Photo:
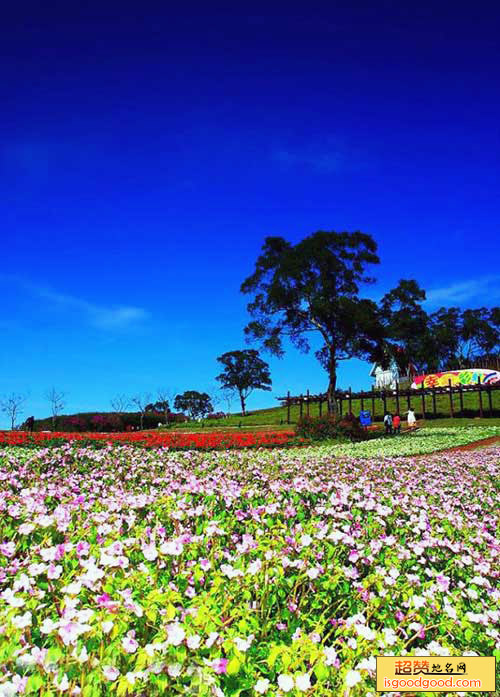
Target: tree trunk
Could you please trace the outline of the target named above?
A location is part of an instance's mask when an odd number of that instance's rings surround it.
[[[332,414],[337,415],[338,410],[335,396],[337,375],[336,374],[337,362],[335,356],[335,352],[331,349],[328,364],[329,381],[327,393],[328,412]]]
[[[242,392],[240,392],[240,399],[242,412],[242,416],[246,416],[245,407],[245,399]]]

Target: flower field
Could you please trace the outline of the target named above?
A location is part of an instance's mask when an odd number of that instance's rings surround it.
[[[134,444],[152,448],[191,449],[209,449],[279,446],[285,446],[294,436],[293,431],[243,432],[229,433],[225,431],[201,433],[187,433],[156,431],[121,432],[115,433],[77,432],[73,433],[61,432],[54,432],[0,431],[0,445],[11,445],[54,444],[54,442],[87,441],[104,442],[117,444],[124,443]]]
[[[475,435],[439,433],[424,439],[425,432],[349,446],[195,452],[109,444],[98,450],[73,443],[51,448],[4,448],[0,453],[0,695],[126,695],[277,696],[288,695],[374,697],[375,655],[495,655],[500,659],[500,543],[498,536],[500,448],[400,458],[401,449],[441,448],[493,435],[497,429],[472,429]],[[392,457],[379,457],[381,442]]]

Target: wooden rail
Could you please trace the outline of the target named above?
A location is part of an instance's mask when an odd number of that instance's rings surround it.
[[[334,397],[339,405],[339,411],[343,414],[343,404],[348,404],[348,411],[352,412],[352,400],[360,400],[361,411],[365,409],[365,402],[371,405],[372,419],[376,414],[376,401],[381,401],[383,405],[383,412],[387,412],[387,399],[394,399],[396,403],[396,411],[400,412],[401,400],[406,400],[407,409],[411,409],[411,400],[420,399],[423,418],[428,414],[437,415],[437,407],[436,396],[441,395],[449,395],[449,411],[450,417],[455,417],[455,409],[453,400],[454,394],[459,396],[460,412],[464,411],[463,394],[468,393],[478,393],[478,405],[476,410],[482,419],[485,412],[483,395],[486,395],[488,417],[493,415],[492,393],[500,389],[500,383],[487,384],[479,383],[451,386],[451,379],[448,386],[428,387],[408,388],[401,390],[398,383],[395,389],[386,389],[378,390],[374,388],[368,391],[353,392],[350,387],[346,390],[337,390]],[[304,414],[304,406],[306,415],[310,415],[310,404],[319,404],[319,416],[323,414],[323,406],[328,407],[327,393],[311,394],[308,389],[305,394],[293,396],[288,392],[286,396],[277,398],[287,409],[287,423],[290,423],[290,411],[292,406],[298,405],[300,419]],[[432,409],[428,408],[430,403],[425,399],[430,396]]]

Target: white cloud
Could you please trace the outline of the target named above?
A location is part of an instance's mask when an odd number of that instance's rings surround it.
[[[104,330],[121,329],[148,318],[149,314],[146,310],[133,306],[122,306],[108,307],[96,304],[71,295],[55,291],[47,287],[22,280],[18,278],[2,276],[3,280],[13,281],[31,294],[45,301],[53,307],[69,311],[79,316],[90,325]]]
[[[292,151],[288,149],[281,149],[273,152],[273,158],[279,162],[290,166],[301,165],[306,165],[320,171],[330,172],[339,170],[343,165],[343,158],[338,152],[300,151]]]
[[[442,304],[446,305],[461,304],[465,302],[477,299],[481,305],[489,305],[491,302],[500,297],[500,275],[494,275],[452,283],[446,286],[429,290],[426,293],[426,302],[430,305],[438,305]]]

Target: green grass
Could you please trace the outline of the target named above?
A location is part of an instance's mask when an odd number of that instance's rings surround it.
[[[191,430],[226,429],[231,430],[238,428],[256,430],[263,428],[276,427],[288,428],[286,407],[278,406],[273,408],[251,411],[244,417],[237,413],[220,420],[206,420],[201,423],[195,422],[189,422],[174,425],[174,429]],[[449,419],[449,395],[436,395],[436,406],[439,418],[432,418],[433,405],[431,396],[426,396],[426,426],[432,427],[475,425],[500,425],[500,390],[492,391],[492,406],[498,416],[489,417],[489,403],[486,393],[483,393],[483,408],[484,418],[471,416],[461,417],[459,395],[453,395],[454,410],[457,417]],[[464,409],[478,411],[479,398],[477,393],[463,394]],[[422,398],[417,392],[410,400],[410,404],[415,411],[418,419],[422,420]],[[296,424],[300,416],[300,407],[296,405],[290,408],[290,428]],[[375,418],[382,419],[383,413],[383,401],[375,398]],[[387,403],[387,409],[393,413],[397,410],[395,398],[388,398]],[[352,411],[357,416],[361,409],[361,401],[352,399]],[[407,397],[400,399],[400,413],[404,415],[408,408]],[[311,416],[319,416],[319,405],[312,403],[309,410]],[[342,404],[342,412],[346,413],[349,409],[348,399],[343,399]],[[372,411],[372,405],[371,400],[364,400],[364,408]],[[326,414],[326,404],[323,404],[323,414]],[[304,403],[303,414],[308,414]]]

